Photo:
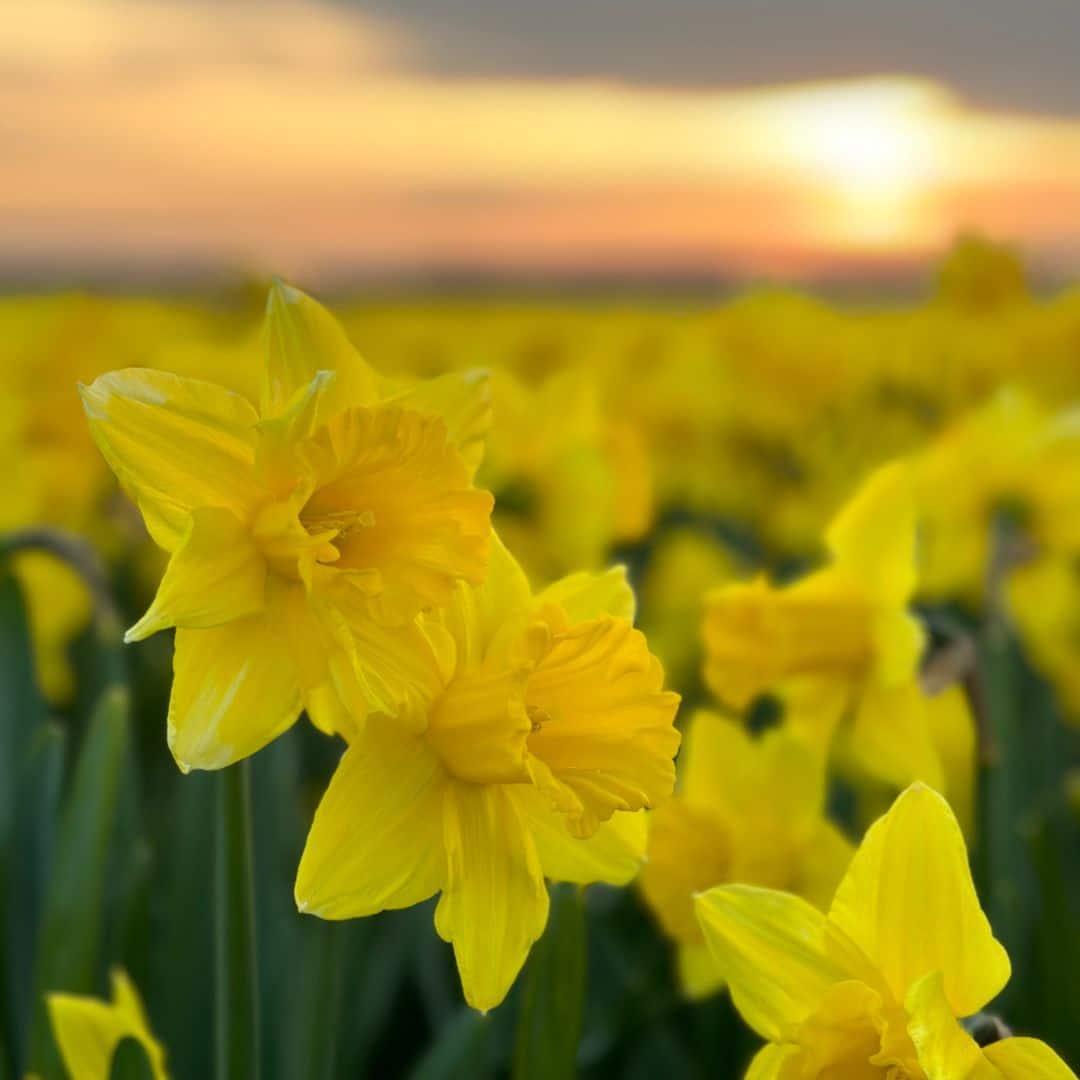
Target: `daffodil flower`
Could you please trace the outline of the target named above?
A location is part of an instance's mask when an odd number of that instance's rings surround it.
[[[250,754],[287,729],[305,706],[319,727],[342,731],[362,719],[368,707],[393,708],[410,690],[420,643],[415,616],[450,599],[456,581],[481,582],[485,571],[492,497],[471,485],[489,415],[485,377],[473,373],[449,376],[402,391],[384,382],[361,360],[329,313],[304,295],[280,284],[271,291],[264,331],[266,368],[259,405],[214,383],[134,368],[105,375],[81,390],[96,443],[141,511],[152,538],[172,555],[153,605],[125,637],[130,642],[175,625],[174,680],[168,718],[168,741],[180,768],[220,768]]]
[[[900,787],[918,778],[941,788],[944,778],[917,675],[925,637],[919,622],[907,611],[916,583],[916,513],[909,475],[904,465],[889,465],[877,471],[831,524],[825,537],[832,557],[828,566],[780,589],[762,580],[720,588],[707,597],[704,626],[706,682],[719,699],[740,709],[763,691],[775,691],[787,702],[794,726],[817,726],[823,742],[831,741],[838,720],[851,717],[844,734],[851,757],[870,774]]]
[[[889,812],[871,827],[855,855],[826,916],[797,895],[744,885],[724,885],[697,896],[696,907],[702,930],[742,1016],[768,1043],[749,1066],[747,1080],[810,1080],[823,1077],[898,1080],[1075,1080],[1075,1075],[1049,1047],[1034,1038],[1008,1038],[980,1048],[960,1021],[981,1011],[1008,982],[1011,963],[978,904],[960,828],[945,800],[924,785],[913,785],[898,798]]]
[[[421,706],[394,718],[375,714],[352,738],[315,815],[294,888],[299,909],[330,919],[350,918],[417,904],[441,891],[434,922],[440,935],[453,944],[466,998],[473,1007],[486,1010],[501,1002],[546,923],[549,903],[545,880],[626,883],[639,869],[645,843],[642,809],[659,803],[672,792],[678,735],[673,725],[678,697],[662,690],[663,671],[632,624],[633,598],[622,571],[571,575],[534,596],[519,566],[499,543],[494,543],[488,580],[479,589],[459,585],[449,607],[422,620],[431,645],[429,677]]]
[[[134,1038],[146,1052],[155,1080],[168,1080],[164,1050],[152,1033],[140,998],[132,982],[122,970],[115,969],[111,972],[112,1002],[89,997],[63,993],[48,994],[47,1004],[56,1043],[70,1080],[108,1080],[114,1053],[122,1040],[129,1037]]]
[[[825,774],[822,756],[780,728],[753,739],[736,722],[703,709],[692,716],[679,757],[678,793],[649,816],[648,860],[637,882],[665,933],[678,945],[678,975],[684,992],[696,1000],[716,991],[723,986],[723,976],[710,956],[693,909],[693,894],[726,882],[750,883],[793,891],[822,909],[826,908],[854,850],[840,831],[824,816]]]

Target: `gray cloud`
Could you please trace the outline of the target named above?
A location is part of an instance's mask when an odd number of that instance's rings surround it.
[[[426,69],[446,75],[608,79],[649,85],[724,88],[884,73],[914,74],[942,80],[974,102],[995,107],[1068,115],[1080,114],[1080,4],[1073,0],[710,0],[341,0],[381,14],[414,34]]]

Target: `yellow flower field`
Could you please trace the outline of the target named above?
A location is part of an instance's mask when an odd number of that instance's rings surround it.
[[[284,281],[197,298],[59,294],[0,297],[0,436],[8,469],[0,501],[0,1080],[442,1078],[701,1077],[785,1080],[1068,1080],[1080,1060],[1080,288],[1036,295],[1011,251],[971,237],[956,244],[922,300],[867,305],[757,288],[727,299],[507,300],[469,296],[313,296]]]

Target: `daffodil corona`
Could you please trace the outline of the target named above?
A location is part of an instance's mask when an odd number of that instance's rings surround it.
[[[298,291],[278,284],[271,292],[264,332],[266,363],[259,405],[216,384],[135,368],[102,376],[81,391],[94,436],[120,481],[139,506],[150,534],[172,556],[153,605],[126,636],[134,642],[166,627],[177,626],[168,742],[181,768],[219,768],[245,757],[290,727],[304,707],[325,730],[345,730],[362,720],[368,708],[393,709],[407,696],[421,644],[415,616],[450,599],[456,581],[481,582],[486,565],[491,497],[471,484],[489,414],[485,377],[474,373],[451,375],[406,390],[387,384],[359,357],[329,313]]]
[[[520,567],[496,541],[488,579],[480,588],[458,584],[449,607],[421,619],[430,646],[427,676],[409,707],[396,716],[372,715],[363,730],[355,732],[316,814],[296,878],[296,897],[299,909],[330,919],[349,918],[412,905],[442,891],[435,917],[438,933],[453,944],[467,1001],[482,1010],[501,1002],[548,918],[546,880],[625,883],[637,872],[645,850],[644,809],[661,803],[672,791],[678,735],[673,725],[678,697],[662,689],[663,671],[632,622],[633,598],[622,571],[572,575],[534,596]]]
[[[906,789],[887,814],[871,827],[854,857],[826,915],[792,894],[744,885],[721,886],[699,895],[695,903],[702,930],[744,1020],[769,1042],[750,1065],[746,1080],[1027,1080],[1075,1080],[1074,1074],[1046,1044],[1030,1038],[1008,1038],[981,1048],[960,1023],[988,1004],[1009,980],[1010,963],[980,907],[971,878],[962,834],[946,801],[924,785]]]
[[[916,583],[916,510],[910,477],[904,465],[889,465],[875,472],[826,532],[831,564],[788,586],[778,589],[763,581],[722,587],[707,597],[704,627],[706,680],[718,698],[740,709],[765,690],[777,692],[786,702],[793,726],[813,729],[812,739],[830,742],[840,720],[851,719],[842,730],[850,756],[865,772],[899,787],[917,779],[943,787],[943,771],[917,675],[925,634],[908,608]]]

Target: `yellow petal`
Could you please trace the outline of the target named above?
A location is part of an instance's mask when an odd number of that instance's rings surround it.
[[[744,1020],[764,1038],[779,1042],[790,1029],[812,1014],[830,986],[846,978],[848,974],[824,953],[825,916],[801,898],[786,893],[742,885],[725,885],[700,894],[695,901],[699,921],[719,970],[729,984],[733,1000]]]
[[[503,785],[486,786],[452,783],[447,786],[443,814],[447,860],[447,880],[436,911],[436,927],[441,937],[453,944],[466,1001],[475,1009],[486,1011],[500,1004],[524,963],[530,947],[542,933],[548,917],[549,898],[535,844]]]
[[[987,1046],[983,1051],[985,1058],[1000,1074],[1003,1080],[1077,1080],[1077,1074],[1046,1044],[1034,1038],[1017,1037],[1005,1039]],[[982,1080],[978,1076],[971,1080]]]
[[[506,629],[511,622],[519,627],[531,605],[531,590],[526,574],[495,531],[491,531],[487,572],[482,584],[473,586],[460,583],[445,608],[433,613],[429,618],[444,625],[456,644],[456,662],[459,667],[465,668],[481,664],[488,656],[496,636],[500,636],[502,646],[511,647],[514,632]]]
[[[516,785],[508,790],[535,844],[544,874],[550,880],[586,884],[601,882],[613,885],[625,885],[635,877],[645,860],[647,816],[643,813],[619,813],[599,826],[595,833],[586,839],[570,835],[563,816],[551,808],[549,799],[532,785]]]
[[[538,609],[550,604],[560,607],[566,614],[571,623],[581,622],[607,615],[633,621],[635,614],[635,597],[627,578],[625,566],[616,565],[601,573],[576,572],[556,581],[538,594],[535,601]]]
[[[334,566],[343,570],[377,571],[381,585],[369,600],[373,616],[386,623],[405,623],[421,610],[446,604],[457,580],[480,584],[487,565],[492,499],[489,493],[473,489],[463,461],[448,441],[443,420],[433,415],[382,407],[350,409],[332,418],[301,449],[318,486],[301,511],[301,521],[310,533],[338,530],[334,543],[340,555]]]
[[[716,886],[736,880],[732,874],[733,848],[736,841],[735,832],[722,817],[697,807],[677,796],[649,814],[649,857],[639,879],[640,888],[649,907],[667,935],[681,943],[702,943],[702,937],[693,902],[694,894]]]
[[[720,991],[725,986],[725,981],[717,965],[707,944],[702,942],[693,944],[679,944],[676,953],[676,968],[681,991],[689,1000],[700,1001]]]
[[[945,996],[942,973],[938,971],[927,974],[912,986],[904,1005],[909,1015],[908,1031],[916,1048],[919,1063],[930,1080],[951,1080],[958,1078],[977,1080],[981,1075],[980,1071],[993,1073],[986,1069],[982,1051],[956,1018]]]
[[[748,1068],[744,1080],[789,1080],[792,1074],[788,1072],[787,1065],[801,1054],[797,1047],[771,1044],[764,1047],[755,1055]]]
[[[355,405],[371,404],[377,400],[376,376],[351,344],[337,320],[321,305],[297,289],[281,282],[275,282],[269,293],[263,332],[266,366],[261,409],[264,419],[282,413],[297,391],[311,383],[320,371],[334,372],[332,412]]]
[[[662,690],[663,672],[659,662],[649,652],[644,637],[626,621],[607,616],[571,627],[554,637],[550,648],[528,682],[526,702],[534,729],[528,740],[536,779],[567,812],[571,826],[585,836],[617,810],[636,810],[657,805],[670,795],[674,784],[674,757],[680,738],[673,724],[679,696]]]
[[[900,795],[889,812],[869,829],[832,901],[829,919],[879,969],[897,1001],[903,1001],[912,985],[934,970],[943,972],[945,993],[955,1016],[973,1015],[1006,984],[1010,971],[1008,956],[993,934],[975,893],[963,838],[955,817],[943,798],[925,786],[917,783]]]
[[[832,523],[827,533],[827,542],[835,561],[879,600],[901,605],[913,592],[916,579],[916,506],[909,468],[903,462],[883,466],[874,472]]]
[[[192,511],[183,539],[172,555],[151,607],[125,635],[125,642],[139,641],[169,626],[204,629],[253,614],[263,609],[267,568],[246,527],[230,510],[205,506]]]
[[[373,716],[347,748],[318,806],[297,872],[295,894],[298,909],[331,920],[371,915],[383,910],[406,907],[426,900],[443,886],[446,874],[442,819],[444,776],[438,762],[421,739],[400,730],[393,721]]]
[[[791,882],[791,889],[807,899],[818,909],[827,910],[834,896],[836,889],[848,868],[855,849],[850,840],[831,822],[821,821],[817,825],[802,852],[800,863],[796,869]]]
[[[114,1051],[123,1038],[131,1037],[137,1040],[147,1053],[155,1080],[167,1080],[164,1051],[151,1032],[139,997],[134,987],[124,972],[114,969],[111,973],[113,999],[111,1003],[88,997],[63,993],[48,994],[47,1004],[55,1039],[69,1077],[73,1080],[102,1080],[108,1076]]]
[[[944,773],[930,729],[925,697],[917,681],[913,679],[909,683],[896,687],[884,687],[872,681],[868,682],[857,704],[854,719],[848,736],[850,752],[858,767],[869,775],[901,788],[919,780],[939,790],[944,786]]]
[[[395,388],[384,391],[384,403],[436,414],[445,421],[451,443],[455,446],[473,474],[483,458],[486,439],[491,427],[493,413],[492,404],[491,377],[488,372],[480,369],[471,369],[463,372],[452,372],[433,379],[421,380],[406,388]]]
[[[174,678],[168,716],[168,744],[181,770],[222,768],[251,754],[288,729],[297,718],[302,706],[301,689],[285,631],[265,613],[240,619],[213,629],[195,630],[180,629],[176,633],[173,662]]]
[[[959,686],[953,686],[925,699],[929,732],[943,771],[944,791],[965,835],[973,837],[975,806],[976,732],[974,719],[966,692]]]
[[[80,389],[94,439],[123,486],[138,503],[152,537],[161,546],[171,551],[181,542],[190,510],[206,506],[225,507],[244,520],[260,496],[254,482],[255,426],[259,418],[249,401],[212,383],[149,370],[129,369],[106,374]]]

